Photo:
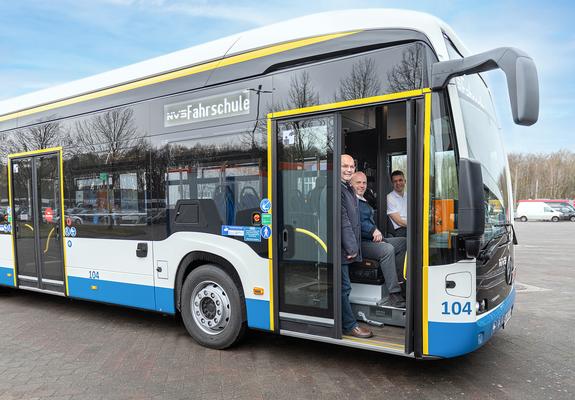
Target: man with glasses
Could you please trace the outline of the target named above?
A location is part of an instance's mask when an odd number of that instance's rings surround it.
[[[349,276],[349,264],[362,260],[361,249],[361,231],[359,207],[358,200],[350,183],[355,170],[355,161],[350,155],[344,154],[341,157],[341,208],[341,262],[342,284],[341,296],[342,318],[342,326],[343,334],[361,338],[369,338],[374,334],[367,328],[359,326],[353,313],[349,299],[351,288],[351,284]]]

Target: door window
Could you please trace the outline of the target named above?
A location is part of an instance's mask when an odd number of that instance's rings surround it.
[[[333,208],[333,183],[334,137],[336,120],[334,115],[328,116],[277,122],[277,153],[278,163],[277,174],[279,208],[276,212],[279,218],[280,235],[279,240],[280,312],[284,312],[322,317],[333,318],[333,271],[334,265],[332,257]]]

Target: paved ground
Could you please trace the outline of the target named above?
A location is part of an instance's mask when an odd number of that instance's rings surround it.
[[[528,223],[517,223],[519,282],[527,285],[518,294],[514,316],[506,329],[498,333],[486,346],[474,353],[457,359],[425,362],[259,333],[250,333],[241,346],[222,352],[203,348],[193,342],[178,321],[160,315],[25,292],[0,297],[0,379],[0,399],[229,399],[348,399],[575,399],[575,294],[575,223]]]

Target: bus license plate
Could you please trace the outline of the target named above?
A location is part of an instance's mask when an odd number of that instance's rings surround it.
[[[493,333],[494,333],[501,328],[504,328],[506,324],[509,320],[511,317],[512,313],[512,309],[509,309],[504,315],[493,322]]]

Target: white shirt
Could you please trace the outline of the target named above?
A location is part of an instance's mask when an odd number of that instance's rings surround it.
[[[402,195],[398,193],[394,190],[387,195],[387,215],[391,214],[398,213],[403,220],[407,221],[407,197],[406,192]],[[390,218],[395,229],[399,228],[401,226],[397,224]]]

